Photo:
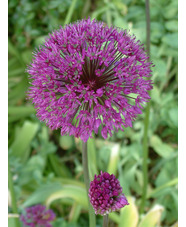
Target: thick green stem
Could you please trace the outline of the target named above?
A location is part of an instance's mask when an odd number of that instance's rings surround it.
[[[89,177],[88,162],[88,157],[87,146],[87,142],[84,143],[82,140],[82,160],[84,175],[84,179],[86,187],[87,195],[88,199],[89,215],[89,227],[94,227],[96,226],[96,222],[95,213],[90,203],[88,195],[89,191],[90,181]]]
[[[8,183],[11,197],[11,201],[12,209],[13,213],[18,214],[18,211],[17,206],[15,193],[14,188],[12,177],[12,176],[9,164],[8,165]],[[15,223],[16,227],[20,227],[19,219],[17,218],[13,219],[15,220]]]
[[[148,177],[148,145],[148,133],[149,119],[150,105],[150,101],[147,105],[145,114],[144,129],[143,146],[143,164],[142,168],[143,172],[143,185],[142,198],[140,210],[140,213],[143,213],[144,211],[145,203],[147,195]]]
[[[107,214],[103,216],[103,227],[108,227],[109,220],[108,215],[109,214]]]
[[[143,147],[143,164],[142,168],[143,172],[143,186],[142,199],[140,209],[140,213],[143,213],[144,211],[145,203],[147,195],[148,177],[148,135],[149,119],[150,107],[150,103],[149,101],[146,107],[145,117],[144,124],[144,128]],[[150,57],[150,13],[149,0],[146,0],[146,47],[148,56]]]

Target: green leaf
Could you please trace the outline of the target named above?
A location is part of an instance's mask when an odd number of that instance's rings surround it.
[[[23,61],[27,64],[31,62],[33,55],[32,54],[32,50],[27,49],[29,50],[24,51],[21,56],[23,57],[21,58],[25,60]]]
[[[120,145],[118,144],[116,144],[111,147],[110,160],[109,160],[107,172],[111,174],[114,174],[115,175],[117,171],[119,157]]]
[[[96,18],[101,14],[107,11],[108,9],[109,11],[109,7],[107,6],[106,6],[99,8],[99,9],[94,11],[91,17],[92,19]]]
[[[128,9],[127,5],[120,1],[115,1],[114,4],[119,11],[120,11],[122,15],[126,15],[128,10]],[[116,18],[118,18],[117,16]]]
[[[114,21],[114,25],[121,28],[126,29],[128,29],[128,25],[126,20],[124,19],[126,18],[121,17],[117,17]]]
[[[13,115],[19,115],[20,117],[20,118],[24,116],[30,115],[31,114],[36,113],[36,111],[33,106],[9,106],[8,110],[8,114]]]
[[[165,7],[163,11],[163,15],[166,19],[170,19],[177,18],[178,12],[178,1],[174,1],[174,0],[172,2]]]
[[[129,203],[130,204],[123,208],[122,207],[120,214],[120,218],[119,227],[137,227],[137,225],[139,217],[138,211],[134,201],[134,198],[130,197],[127,197]]]
[[[52,202],[58,199],[66,198],[70,198],[72,199],[79,204],[85,208],[88,208],[88,203],[87,196],[85,188],[79,187],[80,186],[70,185],[64,185],[61,190],[58,191],[53,193],[48,197],[47,197],[46,201],[46,205],[49,206],[50,206]]]
[[[79,206],[79,204],[75,202],[73,205],[69,214],[69,222],[76,223],[78,219],[82,208],[80,204]]]
[[[174,33],[169,33],[164,36],[163,35],[162,42],[173,48],[177,49],[178,47],[178,33],[176,32]]]
[[[156,85],[153,85],[153,88],[151,92],[151,96],[152,100],[158,104],[161,104],[160,91]]]
[[[161,54],[159,55],[164,56],[171,57],[169,56],[174,57],[175,57],[175,61],[176,60],[178,56],[178,52],[177,49],[173,48],[170,48],[167,44],[163,43],[162,44],[160,48],[160,52]]]
[[[18,60],[14,57],[11,57],[8,61],[8,70],[11,70],[13,67],[18,65],[19,64]]]
[[[20,68],[8,70],[8,77],[20,76],[24,74],[25,69],[22,67]]]
[[[140,21],[136,23],[134,27],[129,28],[131,32],[130,33],[131,35],[135,34],[137,41],[138,39],[142,42],[145,42],[146,37],[145,36],[145,21]]]
[[[18,103],[19,101],[20,103],[20,99],[22,102],[22,99],[25,99],[25,93],[27,89],[28,85],[27,78],[25,77],[24,76],[20,82],[16,84],[16,86],[10,89],[9,92],[8,97],[10,106],[11,105],[13,105]]]
[[[153,68],[154,73],[158,73],[157,74],[158,79],[162,81],[165,77],[167,69],[167,65],[166,65],[165,61],[164,61],[160,59],[153,59],[153,63],[155,64],[154,70]]]
[[[53,169],[57,176],[62,177],[71,177],[71,173],[67,167],[64,163],[60,163],[58,159],[55,154],[49,154],[48,157]]]
[[[164,26],[161,24],[163,23],[153,22],[151,24],[151,42],[156,43],[158,43],[160,38],[163,36],[164,32]]]
[[[115,223],[119,224],[120,220],[120,216],[117,214],[119,213],[113,212],[109,214],[109,218],[113,220]]]
[[[139,227],[155,227],[160,224],[161,215],[164,209],[162,206],[158,205],[157,205],[147,213],[142,220],[139,225]]]
[[[21,64],[25,66],[25,64],[22,58],[20,53],[14,46],[10,39],[8,39],[8,51],[11,55],[16,57],[18,59]]]
[[[163,93],[161,97],[162,99],[162,106],[169,105],[173,103],[172,100],[173,102],[174,96],[173,92],[165,92],[167,93]],[[167,117],[166,115],[165,117]]]
[[[16,218],[9,217],[8,220],[8,227],[17,227],[16,222],[15,218],[16,220]]]
[[[145,8],[141,6],[134,5],[128,8],[128,15],[127,13],[126,17],[128,21],[133,20],[139,21],[139,17],[141,21],[145,21],[142,19],[146,19],[144,18],[145,16]]]
[[[174,152],[172,156],[173,158],[165,159],[168,161],[164,162],[163,166],[158,172],[158,176],[156,176],[156,178],[154,182],[156,186],[156,187],[160,187],[166,183],[170,182],[172,179],[176,179],[178,175],[178,156],[175,157],[175,154],[177,154],[177,152]]]
[[[83,191],[83,192],[85,191],[85,187],[83,183],[79,181],[69,179],[65,178],[54,178],[54,181],[49,183],[45,184],[42,185],[27,198],[23,204],[23,207],[25,207],[33,205],[39,203],[45,203],[48,198],[61,190],[64,190],[64,186],[66,191],[66,188],[72,188],[74,189],[74,193],[76,193],[75,190],[77,188]],[[62,197],[65,198],[72,198],[68,196],[66,197]]]
[[[77,0],[72,0],[72,1],[69,8],[68,9],[68,13],[67,11],[66,17],[64,23],[65,24],[66,24],[70,23],[71,19],[76,7]]]
[[[74,144],[73,137],[68,135],[66,136],[60,136],[59,140],[59,144],[61,148],[65,150],[69,150],[73,145]]]
[[[46,163],[46,158],[42,157],[39,155],[35,155],[31,157],[30,157],[26,163],[26,165],[24,165],[21,172],[20,173],[20,177],[19,181],[21,185],[26,185],[27,183],[29,187],[30,185],[29,185],[34,179],[34,183],[36,181],[39,185],[41,181],[43,176],[42,176]],[[35,186],[36,185],[31,185],[31,186]]]
[[[153,146],[153,148],[157,154],[158,154],[162,157],[167,158],[171,156],[174,151],[174,149],[169,145],[165,143],[163,143],[161,139],[157,135],[153,135],[150,139],[150,144],[152,148]]]
[[[165,184],[158,187],[152,191],[150,193],[147,197],[149,198],[153,197],[157,197],[160,193],[161,195],[161,191],[164,190],[164,189],[178,184],[178,178],[176,178],[166,183]]]
[[[178,21],[176,20],[171,20],[167,22],[166,21],[165,26],[167,30],[175,32],[178,31]]]
[[[43,44],[46,38],[46,36],[40,36],[36,38],[34,42],[35,46],[39,46],[39,45]]]
[[[97,161],[99,169],[103,170],[101,171],[105,171],[107,170],[107,166],[109,161],[110,152],[111,152],[110,146],[102,146],[100,150],[99,148],[99,159]]]
[[[178,108],[176,107],[171,109],[170,108],[169,114],[168,112],[171,121],[173,122],[174,126],[178,127]]]
[[[23,204],[23,207],[27,207],[32,205],[45,202],[49,196],[63,188],[62,184],[58,182],[55,182],[51,183],[45,184],[41,186],[29,196]]]
[[[140,182],[136,181],[138,180],[137,173],[138,164],[135,163],[130,161],[130,159],[126,162],[125,167],[120,174],[118,179],[119,179],[120,182],[122,187],[123,187],[124,193],[129,194],[130,194],[130,190],[134,190],[136,193],[141,194],[141,187]]]
[[[67,178],[55,178],[53,179],[57,182],[61,182],[63,186],[64,185],[74,185],[80,187],[85,188],[85,184],[83,182],[71,179]]]
[[[38,129],[38,123],[33,123],[29,121],[25,121],[21,129],[20,129],[18,134],[17,134],[15,139],[13,143],[10,148],[12,151],[12,155],[13,155],[20,158],[23,162],[24,161],[28,158],[29,154],[29,152],[30,144],[32,140],[36,134],[36,133]]]

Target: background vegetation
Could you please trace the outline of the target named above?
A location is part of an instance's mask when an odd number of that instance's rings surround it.
[[[85,189],[83,182],[83,174],[81,160],[81,141],[69,136],[60,136],[60,131],[51,131],[36,118],[33,105],[25,99],[25,93],[29,85],[25,69],[31,60],[33,50],[43,42],[47,34],[67,23],[75,21],[88,16],[128,30],[144,43],[146,43],[145,0],[106,0],[102,1],[94,0],[62,0],[53,0],[49,1],[41,0],[34,1],[24,0],[9,0],[9,109],[9,162],[14,184],[18,207],[19,215],[25,207],[40,203],[44,204],[53,209],[57,216],[56,222],[52,223],[54,227],[88,227],[87,203]],[[140,115],[132,128],[128,128],[123,132],[115,133],[113,137],[105,141],[101,138],[100,134],[88,142],[91,177],[101,170],[116,174],[131,205],[110,216],[111,226],[130,227],[177,226],[177,160],[178,124],[177,91],[178,87],[177,82],[177,48],[178,44],[177,39],[177,0],[150,0],[151,14],[151,58],[155,66],[153,70],[154,89],[151,94],[151,104],[148,137],[149,156],[148,161],[148,174],[149,180],[147,190],[147,198],[144,213],[139,213],[141,201],[143,182],[142,168],[143,148],[142,144],[144,127],[144,114]],[[11,197],[9,203],[9,226],[14,227],[14,219],[11,214],[12,210]],[[102,218],[98,215],[97,226],[101,226]]]

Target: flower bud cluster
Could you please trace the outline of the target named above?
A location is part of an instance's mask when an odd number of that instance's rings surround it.
[[[53,226],[49,223],[54,220],[56,216],[54,212],[51,209],[47,210],[45,206],[39,204],[34,206],[26,208],[24,213],[21,215],[20,219],[23,223],[23,226],[26,227],[30,226],[31,227],[40,227],[44,226],[47,227],[51,227]]]
[[[94,209],[96,214],[104,215],[110,213],[110,212],[118,210],[126,205],[130,205],[129,204],[125,196],[122,192],[122,187],[121,187],[118,179],[112,174],[110,175],[109,173],[100,171],[102,172],[99,176],[95,175],[94,179],[90,184],[89,194],[90,202],[92,205]]]

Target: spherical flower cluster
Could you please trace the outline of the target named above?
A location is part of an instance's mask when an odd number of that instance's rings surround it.
[[[25,214],[22,214],[20,218],[20,219],[23,223],[23,226],[26,227],[30,226],[31,227],[51,227],[53,226],[49,223],[54,220],[56,216],[52,210],[47,210],[45,206],[38,204],[40,205],[34,205],[36,206],[29,207],[25,209]]]
[[[89,194],[90,202],[92,205],[94,209],[96,214],[104,215],[110,213],[110,212],[118,210],[126,205],[130,205],[129,204],[126,198],[122,192],[122,188],[121,187],[118,179],[116,179],[114,175],[110,175],[109,173],[105,172],[103,173],[101,170],[101,174],[97,176],[96,174],[94,178],[94,179],[90,184]]]
[[[55,31],[47,38],[45,42],[34,54],[33,60],[27,71],[30,76],[32,86],[29,89],[28,96],[35,105],[39,119],[45,122],[52,130],[60,128],[62,136],[68,134],[80,138],[85,142],[92,136],[92,132],[98,133],[100,127],[102,136],[106,139],[109,133],[112,136],[113,131],[127,127],[132,127],[132,123],[141,111],[142,105],[150,99],[147,91],[152,89],[152,81],[144,79],[151,76],[151,68],[152,64],[149,60],[140,41],[136,41],[135,37],[128,34],[126,30],[122,30],[114,27],[109,27],[102,22],[94,20],[86,19],[66,26]]]

